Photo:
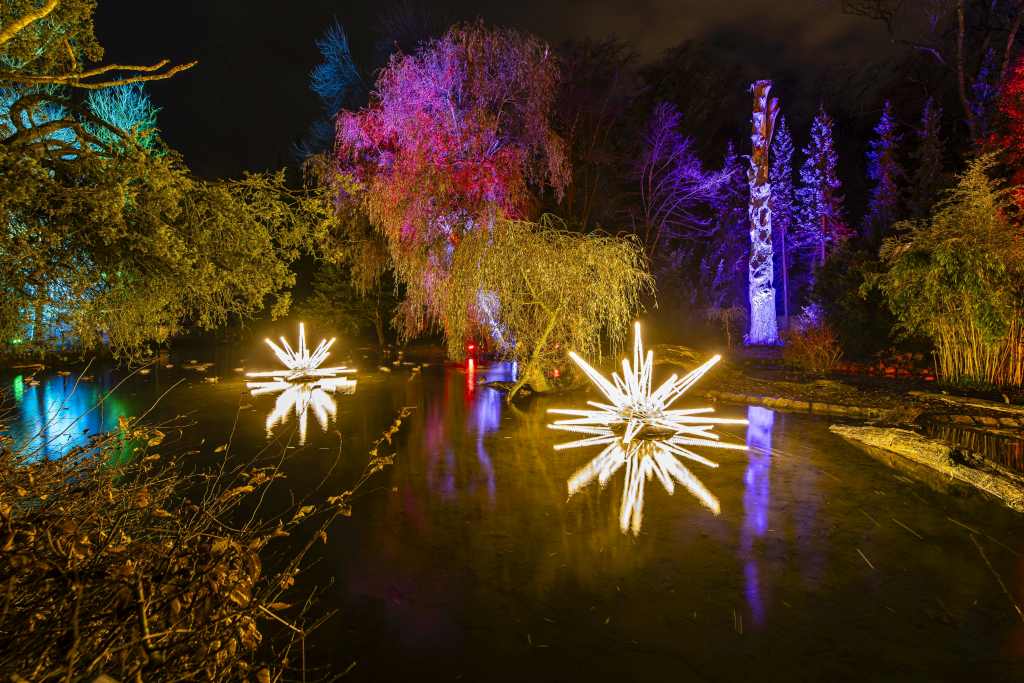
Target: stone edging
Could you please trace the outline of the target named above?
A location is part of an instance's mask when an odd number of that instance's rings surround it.
[[[871,406],[861,406],[811,401],[711,390],[703,393],[703,397],[715,402],[719,402],[758,405],[778,410],[796,412],[805,412],[819,415],[840,416],[864,419],[879,420],[886,419],[893,411]]]

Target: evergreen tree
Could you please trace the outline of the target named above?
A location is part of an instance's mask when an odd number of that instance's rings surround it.
[[[864,218],[863,235],[871,243],[877,244],[885,236],[893,222],[898,220],[902,202],[900,185],[906,178],[904,170],[897,160],[897,149],[902,137],[897,131],[895,119],[890,101],[885,101],[879,122],[874,129],[876,137],[870,141],[867,156],[867,167],[868,179],[874,183],[871,191],[867,213]]]
[[[943,184],[943,166],[944,142],[941,137],[941,127],[942,109],[930,97],[924,104],[919,125],[915,130],[916,147],[911,153],[913,164],[909,202],[910,215],[915,218],[925,218],[936,201]]]
[[[800,171],[800,184],[796,192],[799,205],[798,222],[798,246],[811,265],[818,267],[823,266],[830,251],[849,236],[849,231],[844,221],[842,204],[841,183],[837,175],[837,163],[838,159],[833,140],[833,121],[822,106],[813,120],[809,143],[803,150],[805,159]]]
[[[773,238],[778,256],[776,260],[776,279],[782,285],[782,312],[784,316],[789,317],[789,253],[792,247],[791,239],[796,217],[792,161],[794,150],[792,139],[784,117],[780,114],[772,146],[772,161],[770,180],[772,190],[771,201],[774,234]]]
[[[750,243],[748,233],[746,163],[740,157],[733,142],[729,140],[723,162],[722,173],[727,176],[727,180],[711,204],[715,222],[701,266],[702,290],[707,293],[709,309],[746,308],[747,292],[747,261]]]

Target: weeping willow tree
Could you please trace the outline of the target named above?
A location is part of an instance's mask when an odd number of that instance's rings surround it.
[[[904,330],[930,338],[935,346],[939,373],[948,382],[1008,386],[1024,386],[1024,239],[1019,226],[1010,220],[1010,191],[990,178],[993,158],[986,156],[974,160],[928,220],[898,223],[893,228],[900,235],[886,240],[880,255],[889,268],[877,281]]]
[[[508,401],[527,383],[536,391],[549,390],[547,372],[562,361],[571,349],[587,357],[600,357],[604,339],[614,348],[622,345],[644,294],[653,291],[653,280],[648,272],[641,244],[636,239],[567,232],[555,218],[543,217],[539,223],[500,219],[491,230],[467,234],[456,252],[438,304],[445,323],[450,354],[461,357],[463,340],[478,332],[476,320],[494,321],[506,336],[506,355],[520,364],[520,377],[509,393]],[[488,315],[480,315],[481,300],[494,302]]]

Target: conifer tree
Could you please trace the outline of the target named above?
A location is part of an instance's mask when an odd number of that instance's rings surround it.
[[[780,115],[776,128],[772,149],[770,180],[772,189],[771,200],[774,233],[773,240],[777,244],[776,251],[778,255],[776,262],[777,269],[782,288],[782,311],[784,316],[789,317],[789,263],[792,232],[795,226],[796,213],[792,161],[794,150],[792,139],[784,116]]]
[[[800,171],[800,184],[796,193],[799,205],[798,231],[799,235],[799,246],[813,266],[822,267],[830,251],[849,236],[849,231],[844,221],[842,204],[841,183],[837,174],[838,157],[833,142],[833,121],[822,105],[813,121],[808,145],[803,149],[804,161]]]
[[[913,171],[910,183],[909,207],[911,216],[915,218],[923,218],[927,216],[935,202],[942,187],[942,175],[944,148],[944,142],[941,136],[942,108],[929,97],[923,107],[920,122],[914,133],[916,145],[912,151]]]
[[[867,168],[868,178],[873,184],[870,194],[868,209],[864,219],[863,234],[870,243],[878,243],[888,232],[891,225],[899,218],[902,203],[900,186],[905,181],[906,175],[897,158],[898,147],[902,137],[898,130],[890,101],[885,101],[881,116],[874,130],[876,137],[870,141],[867,156]]]

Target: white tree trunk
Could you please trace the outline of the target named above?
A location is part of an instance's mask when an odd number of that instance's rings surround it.
[[[748,344],[779,344],[773,276],[773,255],[771,211],[770,205],[771,189],[769,178],[770,159],[769,153],[778,107],[777,99],[769,97],[771,82],[766,79],[751,84],[754,95],[751,138],[752,146],[748,176],[750,199],[748,209],[751,245],[749,267],[750,328],[746,340]]]

